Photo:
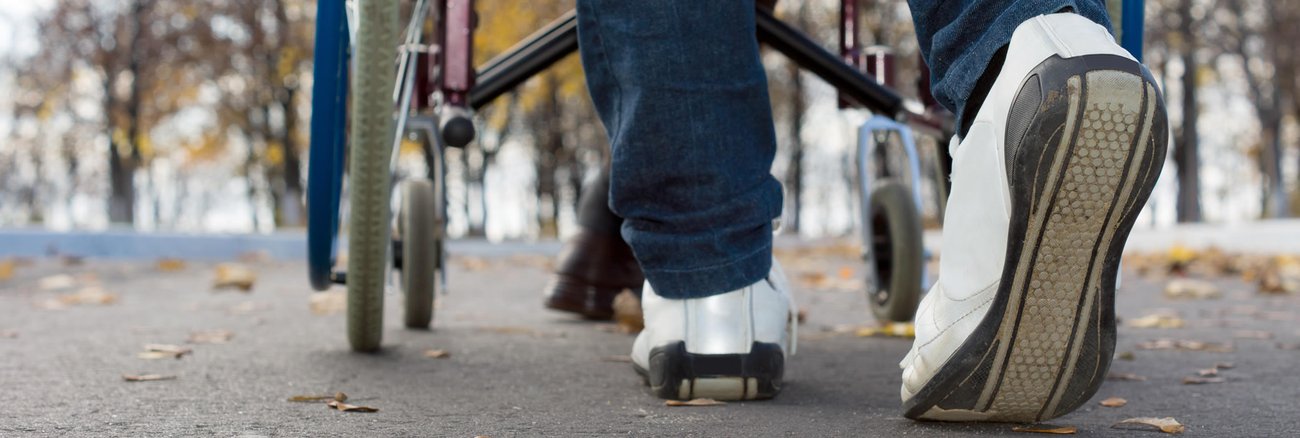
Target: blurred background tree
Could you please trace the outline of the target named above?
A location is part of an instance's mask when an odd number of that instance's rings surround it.
[[[7,90],[9,114],[0,113],[0,226],[41,225],[56,228],[100,228],[116,223],[144,230],[269,231],[304,224],[303,199],[315,2],[306,0],[55,0],[10,24],[35,40],[35,50],[9,52],[0,71],[0,90]],[[1297,76],[1300,2],[1231,0],[1147,0],[1147,62],[1165,89],[1174,141],[1168,171],[1153,199],[1150,223],[1238,220],[1295,215],[1300,204],[1300,80]],[[580,63],[575,55],[491,104],[479,114],[480,139],[465,149],[448,151],[453,233],[472,236],[547,238],[571,233],[583,182],[609,159],[607,140],[587,97]],[[853,130],[867,113],[837,110],[834,90],[773,52],[764,51],[780,148],[773,171],[787,186],[785,230],[810,236],[852,232]],[[475,61],[483,63],[573,7],[573,0],[480,0]],[[861,0],[864,43],[891,46],[897,55],[901,94],[914,97],[918,52],[906,3],[901,0]],[[778,1],[775,13],[833,50],[837,45],[838,0]]]

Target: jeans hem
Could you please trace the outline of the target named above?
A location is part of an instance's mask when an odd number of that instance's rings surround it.
[[[718,295],[740,289],[753,284],[765,278],[771,270],[772,262],[772,247],[770,244],[753,253],[718,265],[689,270],[643,269],[645,276],[656,294],[664,298],[677,299],[701,298]]]

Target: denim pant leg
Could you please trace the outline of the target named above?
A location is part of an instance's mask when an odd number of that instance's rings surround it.
[[[621,233],[632,248],[648,280],[658,294],[670,298],[697,298],[728,292],[762,280],[771,268],[772,220],[780,214],[782,202],[781,184],[769,174],[776,146],[765,73],[758,57],[753,0],[733,1],[667,0],[578,0],[580,48],[590,94],[610,138],[613,149],[610,208],[625,220]]]
[[[1035,16],[1054,13],[1070,7],[1077,13],[1110,29],[1110,20],[1103,0],[909,0],[920,49],[931,71],[931,91],[940,104],[954,112],[959,122],[968,115],[963,114],[967,100],[995,53],[1010,42],[1011,36],[1017,26]]]

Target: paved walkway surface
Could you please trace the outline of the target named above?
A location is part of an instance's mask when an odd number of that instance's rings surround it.
[[[900,417],[897,362],[910,346],[910,339],[856,336],[856,328],[873,325],[857,280],[863,273],[847,252],[825,247],[782,250],[807,319],[800,329],[800,353],[789,360],[786,390],[777,400],[708,407],[668,407],[648,394],[625,360],[632,338],[611,324],[584,321],[540,308],[540,290],[547,278],[551,246],[532,246],[532,254],[453,255],[449,295],[441,296],[433,331],[401,329],[399,296],[388,296],[384,351],[371,355],[350,353],[345,342],[343,314],[313,307],[302,262],[265,260],[248,263],[258,276],[252,291],[214,290],[214,262],[192,262],[162,266],[150,261],[23,259],[9,265],[13,274],[0,284],[0,384],[6,401],[0,412],[0,436],[574,436],[597,435],[672,436],[900,436],[1017,435],[1008,424],[961,425],[912,422]],[[1258,295],[1254,285],[1235,279],[1216,279],[1222,298],[1173,300],[1160,294],[1165,282],[1128,275],[1118,298],[1120,316],[1128,324],[1161,308],[1181,316],[1182,329],[1122,327],[1112,372],[1144,379],[1109,381],[1085,408],[1051,423],[1078,427],[1079,436],[1160,435],[1110,427],[1129,417],[1173,417],[1187,426],[1186,436],[1300,436],[1300,297]],[[318,403],[292,403],[289,396],[341,392],[353,403],[378,408],[376,413],[338,412]],[[1224,344],[1197,351],[1139,349],[1138,344],[1163,338]],[[180,359],[146,360],[137,356],[150,343],[178,344],[194,350]],[[1225,361],[1233,366],[1218,372],[1225,382],[1189,386],[1183,379]],[[225,344],[186,344],[193,331],[226,330],[234,336]],[[173,381],[125,382],[123,374],[176,376]],[[1112,396],[1128,400],[1123,408],[1102,407],[1097,403]],[[451,357],[439,359],[424,357],[428,349],[444,349]]]

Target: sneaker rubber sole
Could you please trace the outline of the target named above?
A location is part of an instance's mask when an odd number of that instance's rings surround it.
[[[1112,359],[1116,336],[1114,297],[1117,271],[1125,241],[1159,174],[1166,154],[1167,131],[1164,105],[1156,83],[1142,66],[1127,58],[1111,55],[1088,55],[1066,59],[1055,56],[1038,65],[1023,82],[1012,105],[1005,132],[1012,211],[1004,269],[997,294],[986,317],[963,344],[919,392],[904,402],[905,417],[922,420],[1036,422],[1066,414],[1086,402],[1102,384]]]
[[[653,394],[663,399],[688,400],[699,398],[709,398],[717,400],[751,400],[772,398],[780,392],[784,365],[784,355],[778,344],[754,342],[748,354],[699,354],[687,352],[684,341],[653,348],[649,355],[649,370],[634,365],[635,370],[641,375]]]

